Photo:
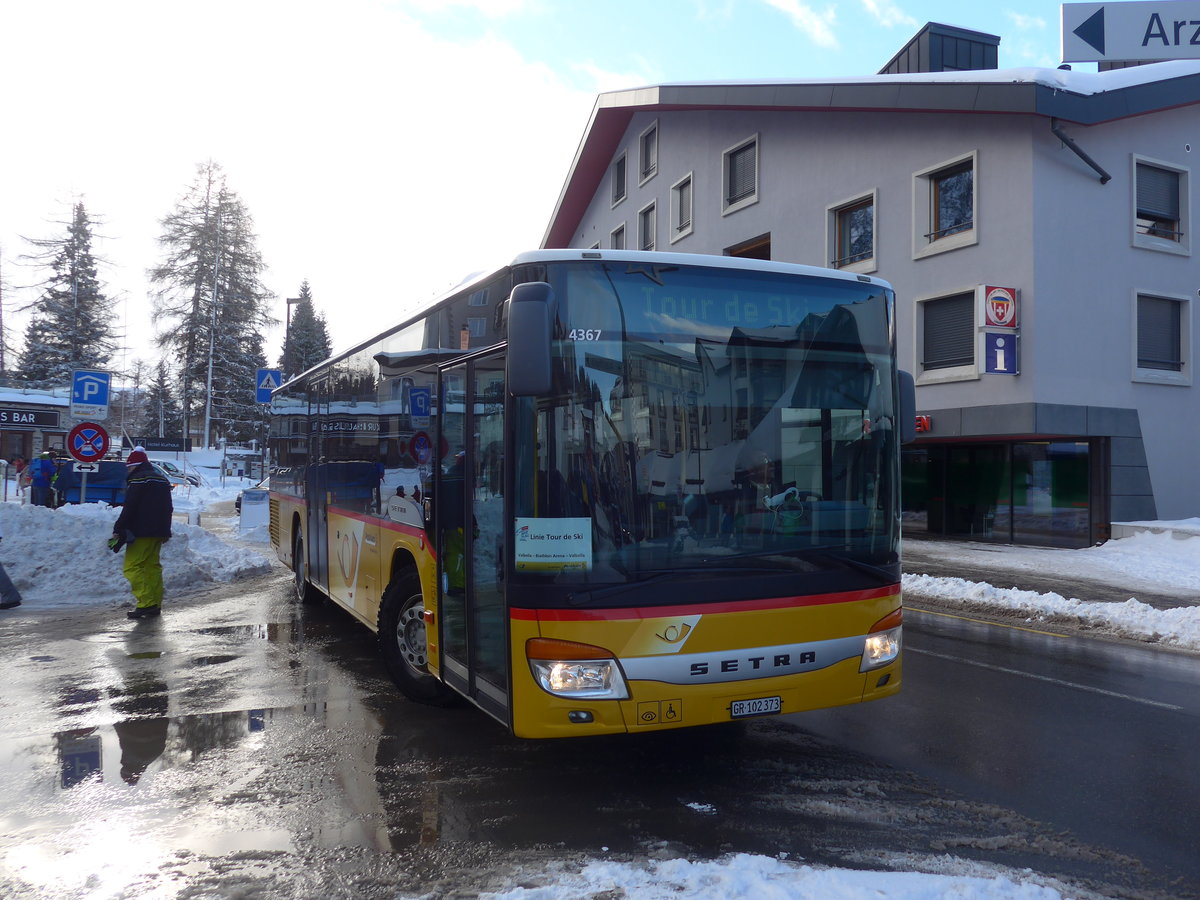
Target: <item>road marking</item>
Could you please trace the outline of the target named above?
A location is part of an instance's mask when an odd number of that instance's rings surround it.
[[[906,604],[903,609],[925,614],[982,624],[1022,631],[1051,637],[1064,638],[1068,636],[1061,633],[1056,633],[998,622],[965,616],[960,616],[911,606]]]
[[[944,660],[956,662],[1002,673],[1024,677],[1057,685],[1072,688],[1168,710],[1181,711],[1182,707],[1176,705],[1115,692],[1077,683],[1017,670],[969,659],[936,652],[905,647],[904,652],[930,656]]]

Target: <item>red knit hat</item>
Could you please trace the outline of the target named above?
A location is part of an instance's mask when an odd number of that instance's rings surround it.
[[[129,467],[133,467],[149,461],[145,452],[140,449],[134,449],[129,455],[124,463]]]

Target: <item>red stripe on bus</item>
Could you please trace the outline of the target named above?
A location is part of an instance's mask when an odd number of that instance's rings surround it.
[[[661,606],[619,609],[579,610],[509,608],[512,619],[534,621],[579,621],[641,619],[790,608],[867,601],[900,594],[901,586],[897,585],[878,589],[828,594],[782,597],[673,606]]]

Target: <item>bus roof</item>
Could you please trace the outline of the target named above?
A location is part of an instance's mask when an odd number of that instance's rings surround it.
[[[677,266],[710,267],[842,280],[870,284],[891,290],[891,285],[883,279],[845,271],[794,263],[729,256],[651,251],[603,249],[540,249],[519,253],[509,261],[472,273],[451,287],[422,304],[420,310],[411,312],[392,326],[343,350],[289,379],[277,391],[315,370],[360,351],[390,332],[396,331],[422,318],[443,302],[479,284],[484,284],[505,268],[554,262],[589,261],[625,262]]]

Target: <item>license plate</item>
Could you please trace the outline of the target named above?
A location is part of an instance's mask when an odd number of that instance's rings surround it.
[[[733,701],[731,705],[731,719],[773,714],[781,712],[781,697],[777,696]]]

